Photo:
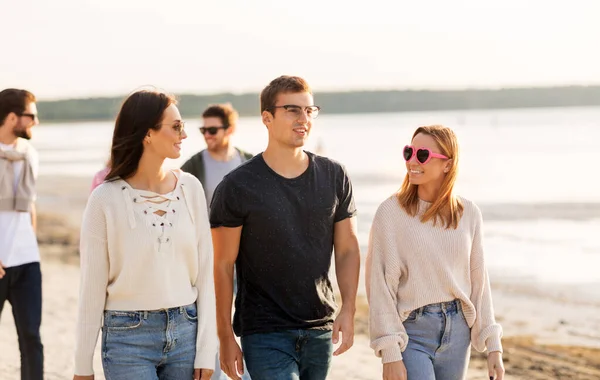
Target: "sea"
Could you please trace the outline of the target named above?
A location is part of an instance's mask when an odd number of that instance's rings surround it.
[[[333,158],[346,166],[351,179],[358,211],[358,233],[364,259],[371,221],[379,204],[399,189],[406,172],[401,149],[410,141],[413,131],[420,125],[442,124],[452,128],[457,134],[460,146],[459,175],[456,189],[457,193],[476,202],[482,210],[484,217],[484,240],[488,270],[493,281],[506,280],[558,285],[582,285],[600,282],[600,107],[553,108],[352,114],[328,115],[324,110],[314,122],[306,149]],[[40,175],[91,177],[97,171],[101,169],[108,158],[114,123],[109,121],[92,122],[45,123],[36,128],[32,142],[40,154]],[[267,131],[259,117],[242,117],[233,140],[235,145],[254,153],[260,153],[267,145]],[[198,129],[202,125],[199,118],[186,119],[187,138],[183,144],[181,158],[164,163],[169,167],[176,167],[205,146]]]

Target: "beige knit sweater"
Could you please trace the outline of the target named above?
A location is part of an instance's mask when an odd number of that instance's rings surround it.
[[[81,276],[75,359],[75,375],[93,375],[93,356],[105,310],[132,311],[157,310],[187,305],[196,302],[198,311],[195,368],[214,368],[218,344],[216,332],[216,310],[213,275],[213,250],[206,203],[202,186],[198,180],[190,174],[177,171],[179,178],[175,191],[165,196],[170,201],[158,205],[145,200],[157,194],[134,189],[123,180],[103,183],[92,192],[85,210],[81,230],[80,248],[81,262]],[[161,217],[154,212],[160,208],[166,213]]]
[[[444,229],[439,223],[434,227],[432,221],[423,224],[419,219],[431,204],[420,200],[418,216],[411,217],[401,207],[396,197],[392,196],[380,205],[375,215],[370,234],[366,270],[366,284],[370,307],[370,330],[371,346],[384,363],[401,360],[409,339],[403,324],[411,311],[426,305],[459,299],[467,322],[471,330],[471,342],[473,347],[480,352],[502,351],[501,340],[502,328],[495,320],[488,276],[485,264],[482,240],[482,217],[479,208],[472,202],[463,198],[464,212],[457,229]]]

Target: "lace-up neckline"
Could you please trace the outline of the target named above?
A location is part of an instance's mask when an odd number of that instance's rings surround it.
[[[162,253],[169,252],[172,245],[172,230],[176,221],[176,216],[177,204],[183,196],[182,187],[179,180],[179,176],[174,171],[177,181],[174,191],[164,194],[160,194],[152,191],[135,189],[126,183],[122,187],[123,194],[125,199],[130,227],[135,229],[136,223],[136,213],[140,216],[144,223],[152,232],[156,237],[155,247],[157,251]]]

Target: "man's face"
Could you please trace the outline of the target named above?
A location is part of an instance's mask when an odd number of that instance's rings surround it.
[[[227,146],[232,130],[231,128],[226,128],[220,117],[207,117],[203,119],[203,136],[205,140],[207,147],[208,151],[217,151]]]
[[[263,123],[267,126],[269,133],[269,140],[287,147],[298,148],[304,145],[311,131],[314,117],[309,108],[314,107],[313,96],[307,92],[299,92],[295,93],[282,93],[278,95],[274,109],[263,112]]]
[[[16,137],[27,139],[31,139],[32,135],[31,128],[39,124],[39,120],[37,116],[37,108],[36,103],[31,103],[27,104],[27,105],[24,111],[21,115],[17,115],[17,119],[16,124],[13,129],[13,132]]]

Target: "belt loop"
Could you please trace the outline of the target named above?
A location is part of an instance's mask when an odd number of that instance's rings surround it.
[[[417,314],[420,318],[423,315],[424,307],[420,307],[417,311]]]
[[[179,309],[179,313],[182,314],[183,314],[184,307],[182,306],[180,306]]]
[[[143,314],[143,319],[146,320],[148,319],[148,311],[144,311]]]

